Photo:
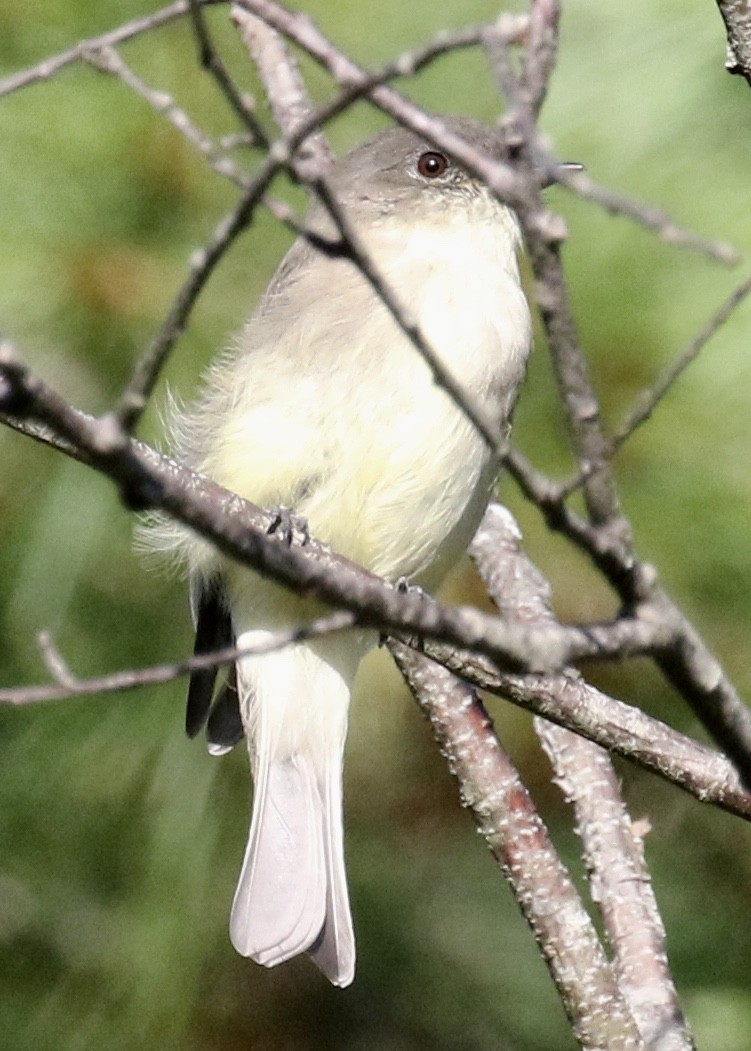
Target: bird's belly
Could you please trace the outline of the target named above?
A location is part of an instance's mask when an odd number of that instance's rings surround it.
[[[394,580],[400,577],[416,578],[431,583],[436,575],[428,572],[437,560],[443,566],[440,577],[470,540],[486,502],[490,479],[487,451],[471,426],[440,392],[441,396],[420,409],[414,406],[400,416],[386,416],[388,422],[375,428],[361,427],[339,448],[336,464],[299,508],[310,524],[311,532],[331,545],[336,550],[379,575]],[[444,411],[436,419],[436,401]]]

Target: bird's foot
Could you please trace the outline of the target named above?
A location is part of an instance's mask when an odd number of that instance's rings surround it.
[[[407,577],[402,576],[398,578],[394,584],[395,590],[402,594],[410,593],[417,596],[424,596],[427,594],[421,586],[411,583]],[[388,633],[381,633],[379,636],[378,646],[384,646],[388,637]]]
[[[267,534],[277,536],[289,546],[295,545],[304,546],[310,539],[310,532],[307,519],[288,508],[280,507],[273,507],[269,509],[272,516],[272,520],[267,530]]]

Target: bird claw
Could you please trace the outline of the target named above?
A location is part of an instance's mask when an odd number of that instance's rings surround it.
[[[404,576],[400,576],[393,585],[396,591],[402,594],[411,593],[417,596],[426,596],[424,589],[418,585],[410,583],[409,579]],[[389,634],[381,632],[379,636],[378,646],[382,647],[386,642]]]
[[[427,592],[419,585],[411,583],[407,577],[402,576],[398,578],[395,584],[395,589],[401,593],[410,593],[416,596],[423,597],[427,597]]]
[[[288,508],[280,507],[273,507],[269,509],[273,517],[267,531],[268,535],[275,535],[289,546],[295,545],[304,546],[310,539],[310,532],[307,519]]]

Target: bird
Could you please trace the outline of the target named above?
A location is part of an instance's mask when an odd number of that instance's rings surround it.
[[[282,261],[259,304],[241,331],[209,366],[191,405],[173,404],[167,429],[175,458],[255,504],[298,516],[311,535],[388,582],[406,581],[432,591],[465,550],[489,501],[498,461],[456,398],[449,394],[351,257],[321,247],[337,230],[321,202],[313,205],[306,225],[317,237],[299,236]],[[218,689],[216,669],[194,671],[189,689],[185,729],[193,737],[206,725],[210,751],[221,755],[247,737],[254,790],[248,841],[231,910],[230,939],[239,953],[269,967],[306,952],[335,986],[346,987],[354,979],[356,952],[344,857],[342,767],[352,684],[361,659],[378,641],[374,633],[354,629],[268,650],[276,634],[320,616],[323,606],[238,564],[177,523],[162,522],[152,527],[150,543],[187,565],[198,654],[233,644],[244,651]],[[415,133],[395,124],[334,162],[326,182],[373,265],[461,390],[493,420],[500,436],[507,433],[531,346],[531,319],[519,272],[520,227],[513,211],[451,157]],[[499,133],[467,117],[443,117],[444,126],[485,156],[502,157]]]

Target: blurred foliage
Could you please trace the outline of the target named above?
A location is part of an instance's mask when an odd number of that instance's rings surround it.
[[[428,733],[380,653],[369,659],[353,714],[347,769],[348,858],[359,947],[359,977],[346,992],[332,989],[305,959],[268,972],[234,955],[226,934],[227,915],[244,842],[249,789],[244,755],[217,762],[181,736],[183,685],[0,713],[0,1043],[13,1051],[315,1049],[563,1051],[574,1044],[533,942],[466,815]],[[80,64],[0,101],[0,328],[46,379],[81,407],[98,412],[110,405],[180,286],[191,251],[204,242],[235,196],[167,125],[118,83]],[[602,5],[572,0],[565,5],[560,64],[543,119],[561,157],[584,160],[593,178],[660,206],[697,231],[748,248],[751,100],[745,83],[724,74],[722,25],[710,0]],[[34,635],[47,628],[76,672],[83,675],[170,659],[189,651],[190,629],[183,584],[147,572],[131,552],[131,521],[106,481],[15,434],[0,429],[0,675],[4,686],[45,678]],[[725,326],[657,413],[617,458],[623,496],[642,554],[652,560],[747,696],[750,692],[749,396],[748,305]],[[654,828],[647,845],[680,991],[702,1051],[743,1051],[751,1045],[751,843],[745,826],[624,765],[621,776],[635,816],[647,814]],[[607,416],[617,424],[641,388],[684,346],[739,279],[739,274],[668,246],[622,219],[610,217],[555,190],[549,197],[572,231],[566,254],[578,320]],[[247,315],[290,239],[263,214],[214,275],[168,372],[169,384],[188,396],[202,367]],[[375,65],[443,28],[494,17],[491,0],[381,0],[376,4],[312,0],[304,5],[332,37],[365,64]],[[1,0],[0,67],[9,74],[156,6],[143,0],[46,0],[44,11]],[[127,46],[125,57],[217,134],[235,130],[213,83],[197,69],[188,27],[175,24]],[[523,523],[530,551],[553,581],[559,612],[568,619],[607,615],[614,601],[581,558],[543,530],[538,517],[506,483],[503,493]],[[501,106],[481,55],[449,56],[402,87],[428,107],[494,120]],[[572,466],[543,348],[536,354],[518,414],[517,441],[544,468],[565,473]],[[525,716],[493,701],[498,723],[579,879],[578,843]],[[686,729],[695,730],[691,718],[645,661],[592,672],[607,689]],[[345,149],[384,123],[362,104],[330,129],[335,147]],[[236,75],[259,92],[221,8],[210,17]],[[452,597],[476,598],[472,577],[455,576]],[[305,63],[317,99],[330,90],[321,74]],[[156,440],[159,415],[151,412],[142,433]]]

